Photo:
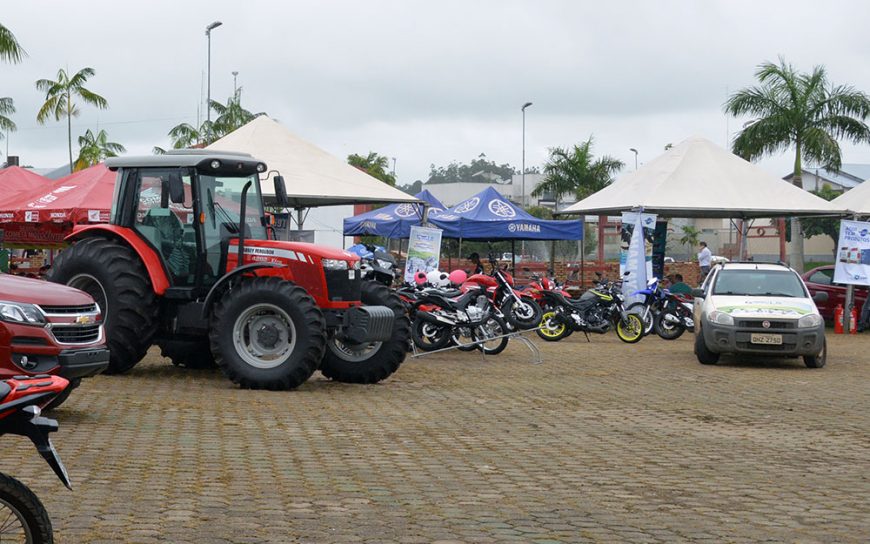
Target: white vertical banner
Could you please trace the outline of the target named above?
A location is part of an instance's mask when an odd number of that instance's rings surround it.
[[[646,262],[647,278],[652,277],[652,242],[654,238],[657,216],[656,214],[629,212],[622,212],[622,227],[620,249],[620,277],[627,270],[629,246],[633,236],[634,228],[639,218],[643,225],[644,243],[644,251]]]
[[[835,266],[834,283],[870,286],[870,222],[865,222],[842,220],[837,251],[837,259]]]
[[[415,274],[419,271],[427,272],[438,269],[439,264],[442,233],[441,229],[418,226],[411,226],[404,278],[405,282],[413,283]]]
[[[635,213],[633,218],[627,219],[634,219],[630,242],[626,254],[624,270],[621,266],[621,273],[624,274],[622,291],[626,298],[627,304],[642,297],[631,297],[633,293],[646,287],[648,279],[651,275],[651,248],[647,251],[646,235],[644,231],[645,223],[647,220],[654,230],[656,220],[655,215]],[[623,215],[623,222],[624,226],[627,218]]]

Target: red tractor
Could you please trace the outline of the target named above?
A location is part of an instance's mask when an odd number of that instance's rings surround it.
[[[328,378],[350,383],[373,383],[384,379],[396,371],[405,357],[410,325],[400,298],[385,285],[361,279],[359,257],[348,252],[305,243],[272,240],[258,179],[267,166],[249,155],[205,150],[183,150],[155,156],[111,158],[105,164],[118,173],[110,222],[77,229],[70,237],[71,246],[60,254],[49,273],[49,280],[79,288],[94,297],[103,313],[110,352],[109,373],[123,373],[139,362],[154,343],[176,364],[194,368],[216,365],[234,382],[243,387],[279,390],[299,387],[318,369]],[[275,176],[276,205],[283,208],[288,204],[283,177]]]

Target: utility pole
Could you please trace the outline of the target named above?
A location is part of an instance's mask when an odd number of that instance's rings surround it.
[[[223,24],[219,21],[215,21],[206,27],[205,33],[207,37],[207,47],[208,51],[207,58],[207,101],[206,105],[207,113],[207,121],[210,121],[210,88],[211,79],[210,74],[211,70],[211,31]]]

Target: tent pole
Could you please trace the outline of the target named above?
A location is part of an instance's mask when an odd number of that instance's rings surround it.
[[[598,265],[603,267],[604,261],[604,224],[608,217],[604,215],[599,215],[598,228]]]
[[[748,237],[749,223],[746,219],[742,219],[740,229],[741,234],[740,241],[740,248],[739,261],[743,261],[746,259],[746,255],[748,246]]]
[[[462,239],[460,236],[458,246],[459,257],[460,261],[463,257],[462,256]]]
[[[582,224],[581,231],[581,235],[583,235],[583,239],[581,241],[581,250],[580,273],[580,287],[582,291],[585,279],[585,215],[584,220]],[[567,282],[567,276],[566,279]]]
[[[786,238],[785,229],[786,227],[784,218],[780,218],[776,221],[778,222],[779,242],[779,258],[781,262],[786,262]]]
[[[848,334],[851,332],[851,328],[856,325],[851,322],[851,309],[854,304],[854,285],[851,284],[847,284],[844,304],[843,319],[843,333]],[[858,216],[854,215],[851,219],[858,220]],[[865,302],[866,305],[869,302]]]
[[[515,244],[515,240],[511,239],[511,250],[512,274],[516,275],[516,263]]]

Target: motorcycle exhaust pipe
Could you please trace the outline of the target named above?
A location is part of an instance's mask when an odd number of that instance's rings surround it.
[[[443,316],[438,314],[434,314],[426,311],[418,311],[416,314],[416,318],[431,323],[442,326],[451,326],[451,327],[456,325],[456,321]]]

